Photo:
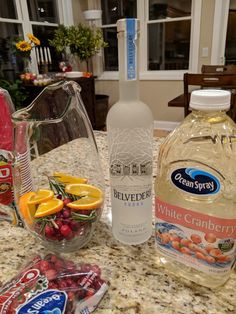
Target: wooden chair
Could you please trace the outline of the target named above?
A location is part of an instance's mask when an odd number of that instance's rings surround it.
[[[206,74],[236,74],[236,65],[232,65],[234,64],[230,65],[202,65],[201,72],[201,73]]]
[[[196,89],[205,88],[216,88],[230,90],[231,92],[231,106],[229,112],[228,110],[228,115],[236,122],[236,75],[230,74],[202,74],[184,73],[184,110],[185,116],[189,114],[190,91],[190,87],[196,86],[195,90]]]

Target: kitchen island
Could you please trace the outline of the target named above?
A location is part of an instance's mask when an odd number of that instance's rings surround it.
[[[109,183],[107,147],[105,132],[95,132],[98,147],[106,185],[106,202],[101,220],[98,224],[92,239],[86,247],[66,256],[76,262],[96,263],[102,267],[102,276],[109,281],[110,287],[104,298],[99,305],[95,313],[100,314],[116,314],[120,313],[131,314],[137,313],[146,314],[192,314],[196,313],[203,314],[224,314],[236,313],[236,272],[234,271],[227,283],[221,288],[213,291],[172,275],[158,265],[156,255],[154,237],[144,244],[136,246],[127,246],[120,243],[113,238],[111,231],[111,213]],[[2,284],[16,274],[24,263],[35,254],[46,252],[37,240],[26,230],[18,227],[14,227],[5,222],[0,222],[0,280]],[[40,186],[41,174],[54,166],[58,159],[69,154],[64,145],[32,161],[33,176]],[[162,139],[154,137],[154,176],[156,173],[157,152]],[[69,156],[75,156],[71,151]]]

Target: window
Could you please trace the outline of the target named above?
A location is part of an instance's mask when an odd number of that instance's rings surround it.
[[[52,38],[55,29],[59,23],[67,25],[73,23],[71,4],[71,0],[67,0],[66,7],[63,0],[0,0],[0,77],[11,80],[15,79],[23,69],[23,61],[20,57],[16,57],[12,52],[11,44],[14,38],[22,38],[26,39],[26,33],[33,33],[41,42],[40,49],[34,49],[31,53],[31,67],[33,72],[42,73],[45,69],[45,61],[47,61],[49,73],[50,72],[58,71],[58,63],[61,58],[52,47],[49,47],[48,40]]]
[[[236,0],[230,0],[228,17],[227,30],[226,36],[225,53],[225,64],[236,64],[236,34],[235,30],[236,20]]]
[[[174,0],[149,0],[149,18],[147,23],[148,25],[148,70],[183,70],[189,68],[190,30],[191,32],[191,0],[180,0],[178,1]]]
[[[118,56],[117,37],[116,24],[117,20],[122,18],[129,17],[137,17],[137,7],[136,0],[113,0],[109,1],[103,0],[101,1],[102,13],[102,24],[104,40],[109,44],[109,47],[104,50],[105,67],[105,71],[118,71]]]
[[[136,1],[132,0],[120,1],[111,1],[101,0],[102,18],[102,27],[105,41],[109,43],[109,47],[104,49],[104,72],[107,71],[107,78],[109,74],[108,71],[117,71],[118,67],[116,21],[121,18],[128,17],[136,17],[140,19],[141,25],[140,55],[141,63],[141,78],[155,78],[161,74],[166,75],[168,72],[173,79],[174,73],[180,73],[177,78],[182,78],[182,73],[188,69],[197,70],[199,35],[201,9],[201,0],[142,0]],[[106,73],[102,76],[106,78]]]

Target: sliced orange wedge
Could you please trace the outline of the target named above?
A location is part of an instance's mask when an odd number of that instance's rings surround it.
[[[39,204],[43,202],[45,202],[53,198],[54,196],[54,192],[51,190],[43,189],[39,189],[38,191],[34,193],[35,194],[31,196],[28,201],[28,205],[34,205]]]
[[[21,215],[25,222],[29,224],[29,225],[33,224],[34,220],[34,217],[33,219],[36,210],[36,206],[34,205],[29,205],[28,202],[30,198],[36,194],[35,192],[28,192],[20,197],[18,207]]]
[[[60,182],[65,184],[78,183],[87,183],[87,179],[81,177],[77,177],[60,172],[54,172],[53,176],[54,176],[56,180]]]
[[[89,210],[98,208],[102,205],[104,198],[103,192],[98,188],[94,186],[86,184],[69,184],[65,186],[65,192],[73,195],[80,196],[81,198],[66,205],[72,209],[79,210],[79,209],[84,210]]]
[[[63,201],[59,199],[55,198],[52,198],[45,202],[40,203],[35,213],[34,217],[37,218],[43,217],[54,214],[62,210],[63,206]]]

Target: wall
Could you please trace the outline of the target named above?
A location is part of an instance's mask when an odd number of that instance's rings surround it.
[[[211,64],[211,52],[212,46],[213,26],[214,18],[215,0],[203,0],[202,2],[201,23],[200,42],[199,55],[199,72],[201,69],[201,65],[204,64]],[[203,58],[202,53],[202,49],[206,47],[207,49],[208,47],[208,56]]]
[[[182,81],[140,81],[140,96],[141,100],[148,104],[152,111],[155,120],[168,121],[181,121],[184,116],[184,112],[183,108],[178,108],[168,107],[167,104],[168,101],[174,98],[183,92],[183,85]],[[110,106],[115,103],[118,99],[118,81],[103,81],[96,80],[96,93],[101,94],[105,94],[109,95],[109,100]]]
[[[72,0],[73,15],[74,19],[74,23],[76,24],[80,22],[84,22],[83,10],[84,11],[88,9],[88,7],[87,0]]]

